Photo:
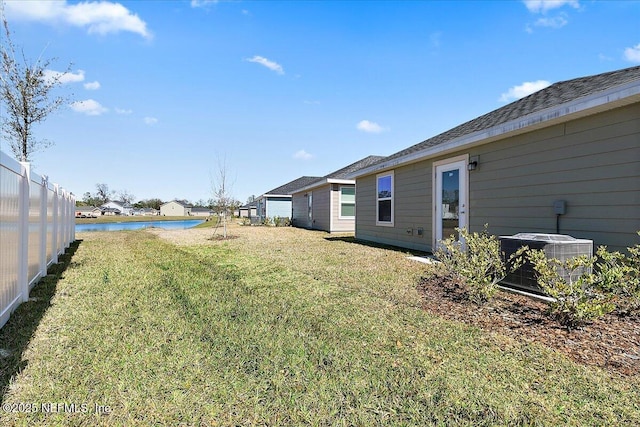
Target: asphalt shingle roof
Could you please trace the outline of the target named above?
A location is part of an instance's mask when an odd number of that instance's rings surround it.
[[[382,156],[377,156],[371,155],[329,174],[322,178],[344,179],[348,179],[347,177],[354,172],[377,163],[386,157]]]
[[[265,193],[265,195],[292,195],[295,191],[312,183],[321,179],[321,177],[303,176],[299,178],[283,185]]]
[[[378,162],[391,160],[442,144],[457,138],[476,132],[486,130],[533,113],[587,96],[640,79],[640,66],[558,82],[551,85],[546,88],[520,99],[500,108],[462,124],[449,130],[389,156]]]

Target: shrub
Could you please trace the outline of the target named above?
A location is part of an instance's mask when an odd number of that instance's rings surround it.
[[[612,293],[615,300],[616,310],[621,314],[628,315],[640,312],[640,244],[636,244],[635,246],[627,248],[629,253],[628,257],[619,252],[608,253],[604,248],[600,248],[598,252],[601,262],[597,266],[604,276],[603,287],[608,291]]]
[[[488,234],[486,224],[483,231],[471,233],[464,228],[456,228],[460,237],[460,242],[454,236],[440,241],[440,245],[435,252],[436,257],[441,261],[441,267],[446,274],[462,280],[468,288],[469,299],[478,304],[486,303],[498,290],[497,284],[505,277],[506,267],[501,254],[498,237]]]
[[[619,273],[615,268],[610,268],[616,265],[612,256],[610,265],[605,262],[600,264],[599,269],[593,269],[599,258],[584,255],[568,259],[563,262],[554,258],[547,258],[543,250],[529,250],[525,247],[521,252],[525,252],[528,259],[532,264],[537,274],[537,281],[545,293],[554,299],[550,304],[550,312],[563,325],[570,329],[602,316],[610,312],[615,308],[610,293],[606,288],[618,277]],[[598,254],[606,253],[606,248],[599,248]],[[606,256],[602,260],[610,259]]]
[[[630,268],[627,278],[626,287],[623,292],[628,296],[628,305],[625,307],[629,313],[633,312],[640,313],[640,244],[636,244],[635,246],[627,248],[630,254],[628,258],[628,264]],[[640,232],[637,233],[640,237]]]

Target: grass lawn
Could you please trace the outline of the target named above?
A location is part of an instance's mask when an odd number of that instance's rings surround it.
[[[578,365],[547,349],[444,320],[423,310],[415,284],[428,266],[406,259],[406,253],[354,243],[351,238],[291,228],[233,226],[229,230],[236,238],[224,241],[209,238],[213,230],[98,232],[77,234],[81,241],[65,269],[54,270],[32,292],[33,301],[23,304],[0,332],[0,348],[11,352],[1,360],[4,390],[0,425],[342,425],[471,425],[640,425],[640,377],[618,377],[595,368]]]
[[[136,222],[149,221],[168,221],[183,220],[206,219],[206,217],[192,216],[161,216],[157,215],[151,216],[138,216],[108,215],[92,218],[75,218],[75,224],[85,224],[108,223]]]

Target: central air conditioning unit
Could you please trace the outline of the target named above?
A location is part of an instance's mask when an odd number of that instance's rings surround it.
[[[547,258],[555,258],[563,262],[569,259],[583,255],[593,256],[593,241],[585,239],[577,239],[571,236],[556,234],[530,233],[519,233],[512,236],[500,236],[499,239],[504,258],[507,263],[511,255],[523,246],[527,246],[531,249],[538,249],[543,250]],[[521,290],[538,294],[545,294],[539,286],[536,279],[536,273],[531,263],[527,260],[522,266],[512,272],[508,273],[502,283],[506,285]],[[568,280],[570,272],[560,271],[562,277]]]

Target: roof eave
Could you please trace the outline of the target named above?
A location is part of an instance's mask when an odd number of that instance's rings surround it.
[[[533,113],[521,117],[481,131],[474,132],[437,145],[362,169],[348,176],[354,179],[386,170],[399,166],[416,162],[464,148],[485,144],[512,136],[529,132],[575,119],[631,104],[635,102],[640,102],[640,81],[635,81],[612,88]]]
[[[308,191],[330,184],[340,184],[344,185],[355,184],[355,180],[349,179],[343,179],[325,178],[319,181],[318,181],[296,190],[293,194],[301,193]]]

